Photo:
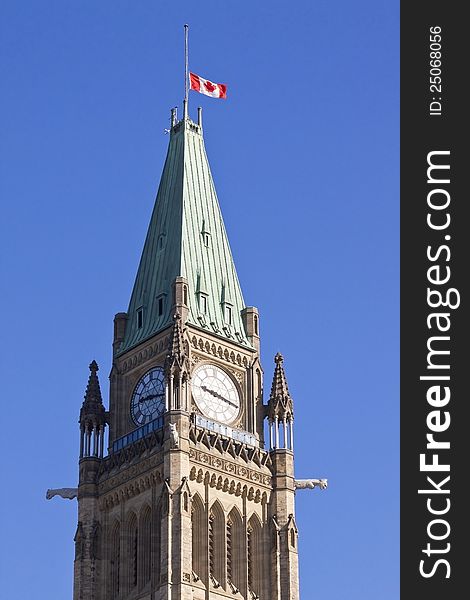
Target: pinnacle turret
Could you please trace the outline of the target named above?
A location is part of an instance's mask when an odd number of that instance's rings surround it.
[[[93,456],[102,458],[104,445],[104,433],[106,425],[106,412],[103,404],[102,399],[99,381],[97,373],[99,369],[98,365],[94,359],[89,366],[90,372],[83,403],[80,412],[80,428],[81,432],[80,449],[80,458]]]
[[[170,410],[188,410],[189,404],[189,392],[188,381],[190,368],[188,355],[185,346],[181,315],[177,313],[173,316],[174,321],[172,333],[170,340],[168,353],[165,362],[165,372],[167,383],[167,391]]]
[[[293,449],[293,401],[288,388],[287,381],[283,365],[283,357],[280,353],[276,353],[274,360],[276,365],[275,367],[267,413],[268,417],[269,427],[270,449],[282,448]]]
[[[288,420],[293,418],[293,402],[288,389],[287,381],[283,365],[283,356],[279,353],[277,353],[274,360],[276,365],[273,379],[268,407],[268,418],[273,421],[277,416],[279,420],[286,419]]]
[[[172,371],[176,368],[181,371],[184,367],[186,357],[185,353],[184,344],[183,332],[181,324],[181,315],[177,312],[174,316],[174,323],[171,337],[170,338],[169,351],[166,360],[166,369],[168,373]]]
[[[90,373],[84,398],[80,413],[80,421],[88,417],[98,419],[102,418],[104,421],[105,410],[103,405],[99,381],[97,373],[99,369],[98,365],[94,359],[89,366]]]

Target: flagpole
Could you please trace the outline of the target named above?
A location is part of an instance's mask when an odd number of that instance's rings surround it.
[[[184,105],[183,109],[184,115],[185,120],[188,116],[188,83],[189,79],[188,66],[188,31],[189,27],[186,23],[184,26],[184,32],[185,54],[185,88]]]

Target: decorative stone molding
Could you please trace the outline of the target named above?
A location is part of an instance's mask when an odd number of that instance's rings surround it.
[[[110,473],[111,469],[101,471],[98,477],[99,487],[99,493],[102,494],[128,480],[143,474],[159,465],[163,462],[163,458],[160,452],[151,455],[146,459],[142,460],[136,464],[132,465],[130,464],[126,467],[120,468],[119,472],[114,476]]]
[[[125,464],[129,464],[138,459],[146,452],[150,454],[161,449],[163,442],[163,430],[155,430],[150,434],[132,443],[120,450],[112,453],[102,460],[98,474],[98,478],[102,479],[115,468],[122,468]]]
[[[244,495],[248,500],[257,503],[267,503],[268,497],[266,490],[262,490],[257,487],[247,485],[228,477],[217,476],[216,474],[201,468],[192,467],[190,474],[190,480],[200,483],[207,483],[210,487],[236,496],[240,496]],[[257,482],[259,486],[261,484]]]
[[[264,466],[270,470],[272,469],[272,462],[269,453],[261,449],[224,436],[218,433],[196,425],[191,423],[189,434],[190,441],[197,445],[203,445],[209,450],[214,449],[218,450],[222,455],[228,454],[235,459],[239,458],[243,459],[246,463],[253,462],[259,467]]]
[[[250,361],[248,357],[227,348],[223,348],[222,345],[217,345],[195,335],[191,336],[191,344],[192,348],[219,358],[224,360],[227,362],[248,368],[250,365]]]
[[[147,346],[142,350],[133,354],[122,363],[120,373],[124,373],[137,366],[149,359],[157,355],[164,353],[168,348],[170,336],[166,335],[155,342]]]
[[[157,470],[143,477],[137,478],[127,481],[128,473],[126,473],[126,476],[120,475],[109,480],[100,486],[100,494],[105,494],[99,501],[100,510],[105,510],[117,505],[121,502],[133,497],[163,482],[161,471]],[[106,494],[106,491],[113,489],[112,493]]]
[[[257,471],[231,461],[191,448],[190,451],[190,461],[196,462],[221,472],[250,482],[271,489],[272,481],[271,475]],[[226,483],[221,476],[217,479],[215,473],[210,476],[216,478],[216,482],[213,486],[220,485],[222,489],[226,487]],[[191,474],[193,480],[200,476],[199,472],[196,472],[196,467],[192,467]]]

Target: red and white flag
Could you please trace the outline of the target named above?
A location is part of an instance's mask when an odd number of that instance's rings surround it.
[[[219,98],[226,99],[227,88],[226,84],[214,83],[199,76],[191,72],[189,73],[190,79],[190,89],[194,90],[202,94],[215,98]]]

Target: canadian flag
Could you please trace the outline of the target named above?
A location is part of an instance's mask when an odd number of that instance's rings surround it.
[[[226,99],[227,88],[226,84],[214,83],[201,77],[191,72],[189,73],[190,79],[190,89],[194,90],[202,94],[215,98],[219,98]]]

